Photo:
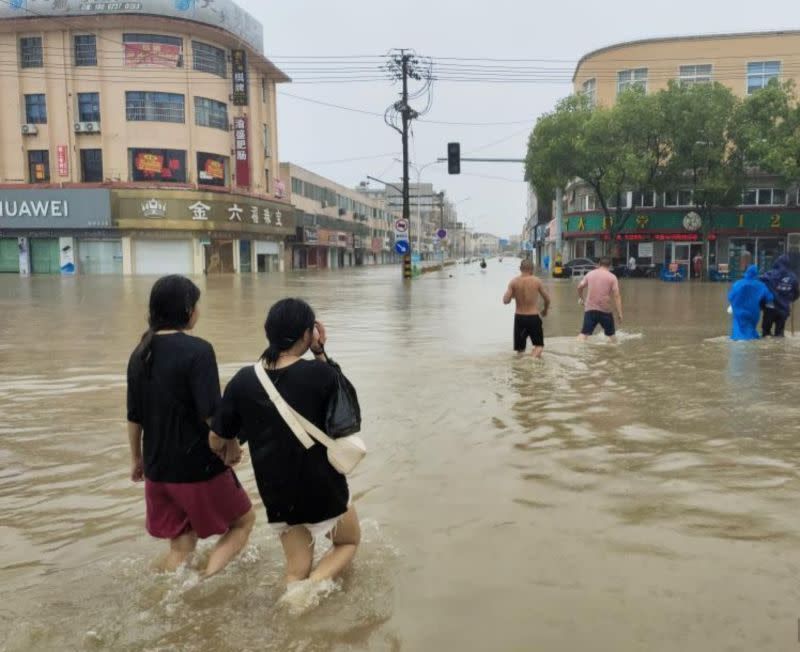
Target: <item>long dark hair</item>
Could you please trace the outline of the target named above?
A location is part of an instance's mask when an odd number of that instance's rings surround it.
[[[271,307],[264,326],[269,345],[262,355],[262,359],[266,361],[270,367],[275,365],[281,352],[291,349],[297,342],[303,338],[307,331],[314,328],[316,318],[313,310],[308,303],[300,299],[288,298],[278,302]]]
[[[178,275],[170,275],[161,278],[154,284],[150,294],[148,322],[149,328],[143,335],[137,348],[135,354],[149,373],[152,361],[152,343],[155,333],[162,330],[181,330],[186,328],[189,324],[197,303],[201,295],[200,289],[188,278]]]

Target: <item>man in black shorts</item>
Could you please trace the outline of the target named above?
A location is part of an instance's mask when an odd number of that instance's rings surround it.
[[[542,317],[546,317],[550,306],[550,298],[543,286],[542,281],[533,275],[533,266],[531,261],[526,259],[520,265],[521,274],[511,281],[503,298],[504,304],[508,305],[514,299],[516,306],[516,311],[514,323],[514,350],[520,353],[525,353],[528,337],[533,342],[533,356],[538,358],[542,356],[544,344]],[[539,299],[540,295],[544,301],[544,306],[540,315],[539,306]]]

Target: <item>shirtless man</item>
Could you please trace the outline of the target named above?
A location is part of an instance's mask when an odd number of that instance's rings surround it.
[[[542,317],[546,317],[551,303],[550,296],[544,288],[541,280],[533,275],[533,263],[527,259],[522,261],[520,268],[522,274],[511,281],[503,298],[504,304],[508,305],[514,299],[516,306],[514,325],[514,349],[519,353],[524,353],[527,346],[527,338],[531,339],[533,346],[533,357],[542,358],[544,343],[542,323]],[[544,301],[544,307],[540,314],[539,307],[539,294]]]
[[[577,288],[579,302],[584,305],[585,310],[583,327],[577,339],[584,341],[593,335],[597,325],[601,325],[605,334],[611,342],[616,342],[616,328],[612,311],[612,300],[620,323],[623,318],[622,303],[619,285],[617,278],[610,270],[612,262],[610,258],[602,258],[599,262],[599,267],[585,276]],[[588,296],[584,296],[588,289]]]

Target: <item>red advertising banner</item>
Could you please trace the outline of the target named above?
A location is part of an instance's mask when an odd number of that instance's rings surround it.
[[[234,119],[235,156],[236,154],[236,182],[238,187],[250,187],[251,183],[250,176],[250,168],[248,138],[248,122],[246,117],[238,117]]]
[[[66,145],[57,145],[57,161],[58,173],[60,177],[65,177],[69,176],[69,170],[68,149]]]
[[[125,63],[126,66],[151,65],[173,68],[179,67],[181,62],[182,48],[176,45],[157,43],[125,43],[124,53]]]

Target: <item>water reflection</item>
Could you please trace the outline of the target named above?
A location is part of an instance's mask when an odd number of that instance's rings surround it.
[[[262,517],[248,552],[223,576],[197,586],[191,574],[152,577],[146,566],[159,547],[144,534],[142,491],[128,482],[123,403],[125,360],[143,326],[149,279],[0,278],[0,573],[0,651],[59,650],[463,650],[596,649],[635,650],[790,649],[794,630],[797,477],[799,405],[792,398],[800,376],[800,338],[733,346],[726,341],[725,286],[623,282],[627,319],[619,346],[574,341],[581,318],[571,282],[552,282],[553,314],[545,320],[546,354],[541,362],[511,354],[511,314],[499,301],[516,264],[510,261],[481,273],[472,267],[420,279],[411,289],[398,282],[398,269],[260,277],[199,278],[204,293],[199,334],[215,343],[224,380],[264,349],[262,326],[268,304],[286,294],[307,297],[330,327],[332,352],[341,360],[362,396],[371,453],[352,484],[366,532],[358,562],[334,593],[304,617],[292,618],[278,608],[282,556]],[[256,495],[251,473],[240,474],[252,495]]]

